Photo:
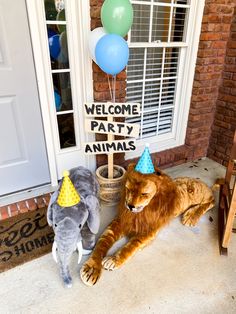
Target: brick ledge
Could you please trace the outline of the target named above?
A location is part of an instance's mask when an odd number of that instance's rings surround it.
[[[52,194],[48,193],[36,197],[17,202],[0,207],[0,221],[17,215],[21,213],[24,213],[30,211],[36,210],[45,207],[47,207],[50,200],[51,195]]]

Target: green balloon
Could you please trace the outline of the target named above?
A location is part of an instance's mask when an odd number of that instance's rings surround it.
[[[123,37],[126,35],[131,27],[133,20],[133,9],[131,4],[129,0],[105,0],[102,7],[101,12],[101,16],[102,24],[107,33],[111,33],[119,35]]]
[[[55,6],[54,1],[50,0],[46,0],[45,2],[45,6],[46,20],[56,20],[57,12],[55,8]]]

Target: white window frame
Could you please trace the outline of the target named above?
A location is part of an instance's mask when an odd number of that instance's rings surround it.
[[[51,185],[55,187],[58,183],[59,172],[60,166],[69,155],[72,155],[65,164],[64,169],[69,169],[73,163],[76,164],[76,158],[78,158],[77,147],[60,150],[58,130],[56,119],[55,107],[48,105],[54,103],[54,96],[51,74],[51,67],[47,39],[47,33],[45,19],[44,0],[26,0],[33,50],[41,107],[45,136],[51,179]],[[70,59],[71,75],[72,93],[73,104],[76,109],[74,121],[75,123],[75,132],[81,137],[79,141],[94,141],[94,135],[85,134],[83,107],[83,103],[87,101],[93,101],[93,92],[92,69],[91,59],[88,52],[87,41],[88,35],[90,31],[90,4],[89,0],[78,1],[76,0],[66,0],[66,17],[71,22],[67,24],[68,38],[68,47]],[[96,161],[95,156],[85,156],[86,167],[92,170],[96,169]],[[83,86],[79,95],[75,86]],[[81,51],[80,56],[76,55],[74,51]],[[75,50],[71,49],[73,43]]]
[[[145,138],[137,140],[136,149],[134,152],[129,152],[124,155],[126,160],[140,156],[146,143],[148,142],[150,146],[149,147],[151,153],[157,152],[183,145],[185,141],[191,97],[196,62],[200,36],[202,19],[204,10],[205,0],[191,0],[190,10],[189,8],[187,31],[184,42],[174,43],[130,43],[130,33],[128,39],[129,48],[136,47],[158,47],[164,48],[173,47],[186,47],[186,49],[180,49],[178,77],[176,89],[174,110],[175,110],[172,128],[172,131],[166,134],[159,135],[158,138],[154,137]],[[130,0],[132,4],[147,4],[147,2],[143,1]],[[168,6],[167,2],[160,5]]]

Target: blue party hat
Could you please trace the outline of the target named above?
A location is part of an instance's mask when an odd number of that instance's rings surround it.
[[[143,174],[148,174],[155,173],[155,171],[150,154],[149,147],[148,149],[149,145],[150,144],[146,144],[146,146],[135,168],[135,171],[137,171]]]

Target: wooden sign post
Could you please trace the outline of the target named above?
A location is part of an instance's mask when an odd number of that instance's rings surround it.
[[[114,158],[113,153],[109,154],[108,155],[108,178],[111,179],[113,178],[113,170]],[[114,135],[112,133],[108,133],[108,137],[107,135],[108,142],[113,142],[114,140]],[[113,117],[112,116],[108,116],[107,118],[107,122],[110,123],[114,122],[113,121]]]
[[[87,118],[85,121],[85,130],[89,132],[107,134],[107,141],[102,141],[84,144],[84,150],[85,154],[102,154],[106,153],[108,156],[108,178],[111,179],[113,178],[113,168],[114,164],[113,157],[113,153],[116,153],[135,150],[135,140],[139,135],[139,130],[140,126],[136,124],[132,124],[120,122],[114,122],[112,117],[121,117],[136,116],[140,115],[140,103],[86,103],[84,108],[85,110],[85,115]],[[131,137],[134,139],[124,140],[114,140],[115,135],[127,137]],[[88,119],[92,117],[107,117],[107,121],[102,120]]]

